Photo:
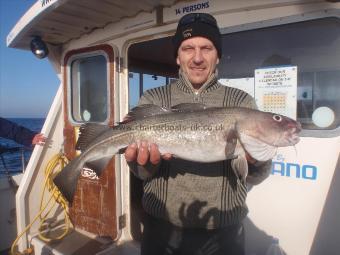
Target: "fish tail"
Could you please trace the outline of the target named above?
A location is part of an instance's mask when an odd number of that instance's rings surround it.
[[[69,162],[62,170],[53,180],[54,183],[65,198],[68,202],[72,204],[77,185],[78,180],[81,173],[81,168],[78,164],[79,160],[79,158],[77,158]]]

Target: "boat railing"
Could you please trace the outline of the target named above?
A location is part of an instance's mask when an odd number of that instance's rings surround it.
[[[26,166],[27,161],[26,158],[25,152],[30,152],[33,150],[32,149],[22,146],[11,146],[0,144],[0,176],[2,176],[7,177],[12,187],[13,184],[17,188],[17,184],[13,181],[12,175],[15,174],[20,173],[24,173]],[[4,157],[8,154],[13,154],[15,153],[19,153],[20,155],[20,162],[21,160],[20,167],[19,167],[15,169],[12,169],[8,166],[6,157]]]

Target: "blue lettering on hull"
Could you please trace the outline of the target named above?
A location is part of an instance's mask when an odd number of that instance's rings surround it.
[[[318,171],[317,167],[312,165],[301,165],[294,163],[289,163],[276,161],[272,161],[272,169],[271,174],[274,175],[279,175],[287,177],[297,178],[298,179],[315,180],[317,179]]]

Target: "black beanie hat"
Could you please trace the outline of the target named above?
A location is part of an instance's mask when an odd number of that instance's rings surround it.
[[[221,36],[216,20],[212,15],[205,13],[191,13],[184,16],[179,20],[176,32],[172,39],[173,44],[174,48],[174,54],[176,58],[177,56],[178,49],[183,41],[190,38],[198,36],[204,37],[210,40],[214,45],[217,51],[219,59],[222,54],[222,49]]]

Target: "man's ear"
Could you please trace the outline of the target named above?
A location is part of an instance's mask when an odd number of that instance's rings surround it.
[[[178,55],[177,54],[176,61],[177,65],[180,66],[180,63]]]
[[[219,60],[221,59],[217,58],[216,65],[220,64],[219,63]]]

